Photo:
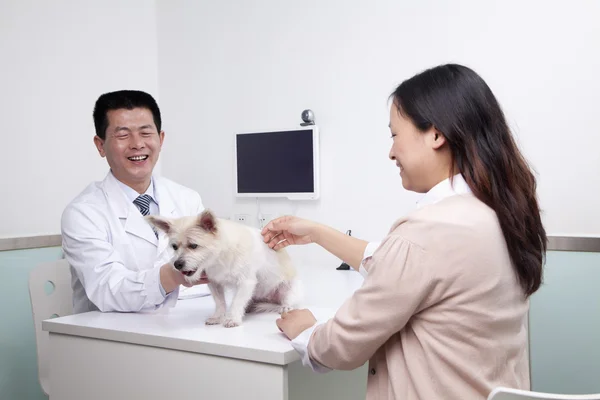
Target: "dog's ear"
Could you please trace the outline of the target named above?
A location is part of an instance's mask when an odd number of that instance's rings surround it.
[[[144,217],[148,223],[149,223],[156,228],[163,231],[168,235],[172,230],[173,226],[170,220],[160,216],[150,215]]]
[[[199,214],[197,221],[197,225],[201,228],[211,233],[215,233],[217,229],[217,222],[215,216],[210,210],[206,210]]]

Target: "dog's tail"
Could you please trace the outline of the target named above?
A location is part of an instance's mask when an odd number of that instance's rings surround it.
[[[256,303],[252,303],[249,307],[248,312],[261,313],[269,313],[274,312],[279,314],[285,311],[289,311],[291,308],[286,306],[282,306],[281,304],[270,303],[266,302],[260,302]]]

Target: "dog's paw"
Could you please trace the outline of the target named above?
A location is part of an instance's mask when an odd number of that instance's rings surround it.
[[[223,326],[227,328],[236,327],[240,325],[241,325],[241,321],[236,319],[228,318],[226,318],[223,322]]]
[[[216,325],[221,323],[223,318],[219,316],[212,316],[214,317],[209,317],[205,322],[206,325]]]
[[[279,312],[280,314],[286,312],[288,312],[294,309],[293,307],[289,306],[282,306],[279,310]]]

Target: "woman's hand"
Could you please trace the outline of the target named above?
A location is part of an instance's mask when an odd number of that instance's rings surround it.
[[[276,323],[280,331],[281,331],[291,340],[295,339],[297,336],[305,330],[313,326],[317,321],[312,312],[306,309],[300,310],[292,310],[281,314],[281,318],[277,319]]]
[[[316,236],[319,225],[318,223],[292,216],[283,216],[269,222],[263,229],[261,233],[264,241],[271,249],[278,250],[292,244],[301,245],[316,242]]]

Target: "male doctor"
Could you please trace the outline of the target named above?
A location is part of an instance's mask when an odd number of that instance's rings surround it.
[[[185,283],[183,275],[170,264],[172,251],[164,234],[156,233],[144,219],[144,215],[153,214],[169,217],[196,215],[204,211],[199,193],[161,177],[153,176],[153,169],[158,159],[164,138],[159,107],[151,95],[144,92],[123,90],[104,94],[96,102],[93,115],[96,133],[94,142],[101,157],[106,157],[110,170],[103,181],[92,183],[69,204],[63,212],[61,224],[63,252],[71,268],[74,312],[78,313],[92,310],[130,312],[158,309],[176,303],[180,285]],[[203,278],[198,284],[208,283]]]

